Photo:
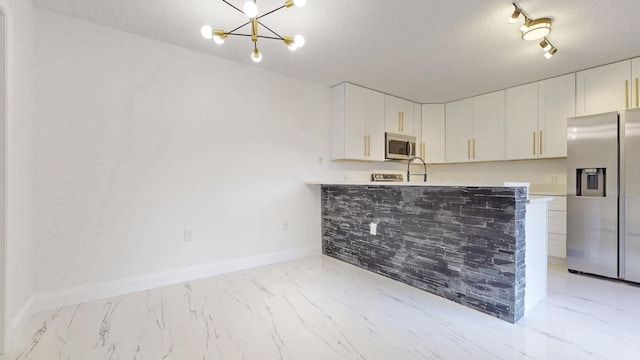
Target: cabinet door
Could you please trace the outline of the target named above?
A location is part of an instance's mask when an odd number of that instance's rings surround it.
[[[385,95],[385,131],[398,134],[414,135],[413,130],[413,103],[409,101],[396,97],[388,95]]]
[[[640,58],[632,59],[632,79],[631,77],[632,89],[631,91],[632,95],[632,99],[630,103],[630,107],[636,108],[640,108]]]
[[[345,119],[344,123],[345,135],[344,145],[345,149],[345,159],[367,160],[367,132],[366,128],[367,100],[367,89],[350,84],[345,84]]]
[[[385,138],[384,134],[385,130],[385,103],[384,94],[371,90],[366,89],[366,120],[367,146],[367,159],[374,161],[384,161],[385,155]]]
[[[446,149],[445,154],[447,163],[463,162],[467,162],[471,160],[472,115],[472,99],[469,98],[445,104],[445,145]]]
[[[539,138],[540,134],[538,130],[538,110],[539,106],[538,95],[538,83],[534,83],[511,88],[506,90],[506,159],[528,159],[538,157],[540,151],[539,146],[540,142]]]
[[[388,132],[397,134],[402,133],[402,99],[389,95],[385,95],[385,131]]]
[[[472,98],[473,109],[472,148],[472,160],[477,161],[505,160],[505,91],[503,90]]]
[[[424,153],[423,155],[424,146],[424,142],[422,136],[422,107],[420,104],[412,103],[413,107],[413,122],[412,133],[416,138],[416,155],[424,159]]]
[[[445,163],[445,104],[427,104],[422,106],[422,128],[423,158],[428,163]]]
[[[614,111],[620,111],[630,107],[631,89],[630,79],[631,77],[631,61],[627,60],[579,72],[576,75],[576,115],[578,116],[595,114]]]
[[[417,136],[414,130],[414,103],[400,98],[400,102],[402,117],[402,129],[400,133],[406,135]]]
[[[569,74],[539,82],[539,135],[542,141],[539,150],[540,158],[567,157],[567,118],[575,116],[575,96],[576,92],[575,83],[575,74]]]

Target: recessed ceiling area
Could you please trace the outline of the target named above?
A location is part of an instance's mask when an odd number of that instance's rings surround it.
[[[200,28],[206,24],[229,31],[247,18],[219,0],[126,0],[32,0],[36,7],[52,11],[231,60],[331,86],[346,81],[422,103],[446,102],[526,83],[633,57],[640,56],[640,42],[636,39],[640,29],[640,2],[633,0],[610,2],[598,0],[534,0],[516,1],[532,18],[549,17],[552,21],[552,30],[548,38],[560,51],[550,59],[545,59],[539,45],[521,40],[519,24],[509,24],[507,20],[513,11],[512,2],[503,0],[473,0],[449,1],[423,0],[308,0],[305,7],[284,9],[261,20],[283,35],[303,34],[306,39],[305,47],[291,53],[281,41],[258,40],[263,59],[258,65],[251,61],[252,41],[241,37],[228,38],[222,46],[200,36]],[[260,11],[267,11],[284,4],[284,0],[256,0]],[[228,0],[240,8],[245,0]]]

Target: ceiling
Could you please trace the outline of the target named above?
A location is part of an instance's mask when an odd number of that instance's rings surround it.
[[[306,7],[283,9],[262,19],[263,23],[282,35],[304,34],[306,47],[291,53],[281,41],[260,39],[258,43],[264,61],[255,65],[250,59],[252,44],[247,37],[231,37],[221,46],[206,40],[200,34],[200,27],[206,24],[229,31],[245,22],[247,18],[219,0],[32,0],[36,7],[49,10],[231,60],[331,86],[346,81],[422,103],[446,102],[526,83],[633,57],[640,56],[640,2],[636,0],[523,0],[517,2],[531,18],[552,17],[553,29],[548,38],[559,50],[551,60],[545,59],[537,42],[521,41],[518,25],[507,24],[513,8],[509,0],[308,0]],[[284,0],[256,0],[261,12],[281,6]],[[245,0],[227,0],[241,9]]]

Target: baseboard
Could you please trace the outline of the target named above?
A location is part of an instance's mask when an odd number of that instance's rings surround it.
[[[566,258],[556,257],[552,256],[548,256],[548,264],[552,265],[561,266],[566,266]]]
[[[81,303],[99,300],[131,293],[204,278],[218,275],[301,258],[321,254],[321,246],[318,245],[268,253],[254,256],[233,259],[215,263],[196,266],[188,268],[156,273],[119,280],[39,294],[33,295],[13,319],[8,344],[9,346],[15,344],[17,334],[21,334],[26,327],[32,315],[38,312]]]

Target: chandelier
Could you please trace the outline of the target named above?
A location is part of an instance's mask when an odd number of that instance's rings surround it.
[[[254,48],[251,54],[251,59],[256,63],[262,61],[262,55],[258,49],[257,42],[259,38],[277,40],[283,41],[292,52],[305,45],[305,39],[301,34],[294,37],[285,36],[283,37],[261,22],[260,19],[284,8],[289,8],[293,6],[300,7],[306,5],[306,0],[286,0],[285,4],[263,14],[258,16],[259,11],[255,0],[247,1],[243,6],[242,10],[225,0],[221,0],[226,4],[247,16],[249,21],[228,32],[223,30],[215,29],[208,25],[204,25],[201,29],[201,33],[204,38],[209,40],[213,39],[215,43],[221,45],[229,35],[250,37],[254,44]],[[250,24],[251,32],[250,34],[237,33],[238,30]],[[259,25],[268,31],[271,35],[259,35],[258,32]]]

